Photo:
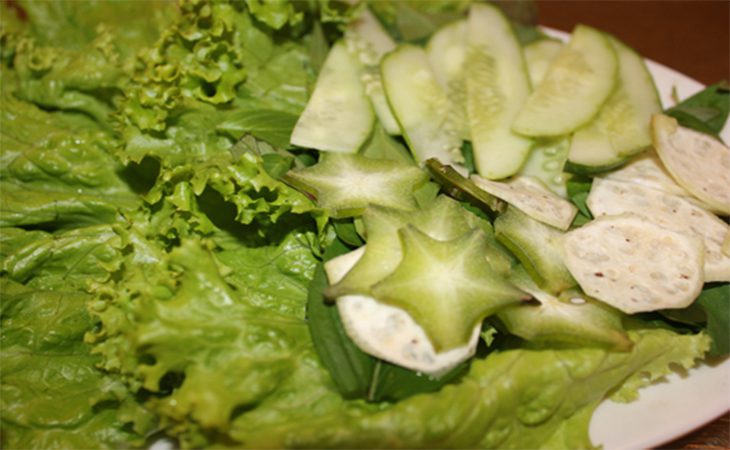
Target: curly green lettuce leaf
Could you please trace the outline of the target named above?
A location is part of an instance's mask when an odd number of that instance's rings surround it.
[[[0,362],[3,368],[0,385],[0,421],[3,431],[1,442],[4,448],[117,448],[121,445],[141,444],[144,435],[154,429],[154,418],[145,410],[135,403],[124,385],[117,380],[98,371],[95,366],[100,358],[90,353],[90,346],[83,343],[83,336],[92,323],[84,307],[89,295],[76,291],[57,291],[29,288],[4,278],[0,282],[3,295],[0,301],[2,324]]]
[[[140,202],[121,174],[121,166],[112,157],[109,150],[115,142],[102,132],[94,130],[88,122],[71,117],[43,111],[28,103],[3,96],[3,109],[0,115],[0,162],[0,196],[2,200],[0,224],[7,226],[43,225],[47,227],[68,227],[80,224],[114,222],[118,217],[117,210],[125,208],[132,208]]]
[[[163,1],[147,1],[143,2],[87,0],[81,1],[42,1],[20,0],[18,4],[27,17],[27,22],[33,36],[43,45],[56,46],[78,51],[94,40],[97,32],[100,28],[115,33],[114,45],[126,55],[131,56],[139,49],[153,43],[162,28],[169,22],[176,12],[175,3]]]
[[[163,425],[180,434],[183,441],[192,446],[214,433],[226,433],[230,425],[230,418],[247,409],[254,408],[286,382],[299,367],[312,368],[324,378],[326,373],[317,366],[304,319],[307,284],[316,263],[311,250],[312,235],[293,233],[276,246],[260,247],[237,246],[214,254],[200,240],[186,239],[169,252],[139,236],[127,236],[131,252],[124,264],[122,279],[115,283],[97,286],[96,291],[100,299],[91,310],[103,327],[89,335],[107,370],[121,372],[133,388],[154,394],[145,402],[146,406],[161,416]]]

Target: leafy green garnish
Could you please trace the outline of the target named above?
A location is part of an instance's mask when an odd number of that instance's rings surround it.
[[[676,118],[680,125],[714,136],[718,136],[725,124],[730,113],[730,85],[726,82],[721,82],[710,86],[665,111],[666,114]]]

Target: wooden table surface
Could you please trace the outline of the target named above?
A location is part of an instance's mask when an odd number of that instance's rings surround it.
[[[538,0],[540,24],[569,32],[579,22],[610,32],[646,57],[679,71],[705,84],[709,84],[724,80],[730,81],[730,0],[709,1],[661,0],[622,1],[618,0],[604,1],[587,0],[579,1]],[[673,442],[663,445],[662,449],[698,449],[709,450],[730,449],[730,413],[726,413],[714,422]]]

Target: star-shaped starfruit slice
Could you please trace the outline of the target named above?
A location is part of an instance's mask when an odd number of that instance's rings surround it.
[[[410,224],[430,237],[439,240],[449,240],[465,234],[476,226],[476,217],[451,198],[441,195],[423,209],[408,212],[379,206],[368,207],[363,214],[367,243],[362,257],[345,276],[342,280],[326,290],[325,295],[331,299],[348,294],[358,294],[369,295],[371,287],[395,270],[402,258],[402,248],[398,230]]]
[[[319,206],[327,211],[334,217],[350,217],[360,215],[369,204],[379,205],[401,210],[415,210],[417,206],[413,191],[428,180],[428,175],[416,166],[399,161],[379,159],[371,159],[358,154],[323,153],[319,162],[311,167],[289,171],[285,176],[284,180],[315,198]]]
[[[476,229],[460,237],[446,241],[436,240],[410,225],[399,231],[403,247],[403,258],[394,272],[373,287],[373,296],[379,300],[406,310],[426,332],[436,351],[444,351],[466,344],[475,325],[504,306],[517,303],[526,295],[496,273],[485,258],[488,242],[483,231]]]

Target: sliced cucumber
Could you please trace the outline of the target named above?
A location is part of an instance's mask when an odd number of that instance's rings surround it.
[[[290,140],[293,145],[330,152],[355,153],[367,139],[372,130],[374,122],[374,114],[361,79],[361,70],[359,62],[347,49],[343,42],[339,41],[331,49],[319,75],[315,88],[302,114],[297,121]]]
[[[646,220],[683,234],[700,237],[704,243],[704,281],[730,281],[730,258],[722,253],[723,241],[730,228],[726,223],[708,211],[701,208],[684,198],[635,184],[604,179],[597,177],[593,181],[590,193],[587,199],[587,205],[595,217],[631,213],[642,217]]]
[[[614,88],[618,66],[616,55],[611,44],[601,32],[585,25],[578,25],[573,32],[570,42],[562,49],[549,68],[543,80],[529,97],[517,116],[513,125],[515,131],[526,136],[541,137],[555,137],[568,134],[590,121],[599,111]]]
[[[533,141],[514,133],[511,127],[515,117],[530,93],[530,83],[521,48],[509,22],[497,7],[486,4],[472,4],[469,12],[468,23],[466,69],[465,76],[467,98],[466,105],[476,170],[482,176],[489,179],[502,179],[517,173],[527,157]]]
[[[523,52],[527,65],[529,75],[532,86],[536,86],[541,83],[548,69],[561,50],[564,44],[560,41],[556,39],[540,39],[529,44],[524,47]]]
[[[421,162],[433,157],[446,164],[457,163],[463,161],[461,150],[460,125],[455,123],[454,106],[437,81],[430,67],[426,53],[423,49],[412,45],[402,45],[384,57],[381,66],[382,79],[388,101],[403,131],[406,140],[416,160]]]
[[[724,215],[730,215],[730,148],[708,135],[680,126],[674,118],[659,114],[652,117],[652,125],[654,145],[660,158],[671,175],[680,185],[714,210]]]
[[[349,50],[356,55],[363,66],[362,79],[376,114],[381,124],[388,134],[396,135],[402,133],[387,101],[380,77],[379,66],[383,56],[394,49],[396,44],[379,21],[368,8],[364,7],[359,17],[349,23],[345,35],[345,41]]]
[[[559,138],[557,139],[543,140],[536,142],[520,172],[520,175],[534,177],[540,180],[555,193],[567,199],[567,181],[571,176],[563,171],[565,164],[570,143],[570,138]]]
[[[642,312],[673,308],[682,308],[691,304],[701,291],[703,283],[703,246],[701,238],[673,231],[657,225],[643,217],[629,214],[614,216],[603,216],[581,227],[566,233],[563,239],[563,251],[565,264],[587,294],[627,313]]]
[[[633,155],[651,146],[650,120],[652,115],[661,111],[661,103],[651,75],[642,57],[624,44],[612,37],[607,35],[618,57],[619,69],[616,88],[594,120],[587,125],[577,130],[573,136],[568,157],[568,169],[581,173],[608,170],[624,163]]]
[[[563,235],[561,231],[535,220],[513,207],[508,207],[506,211],[495,220],[494,225],[496,238],[517,257],[538,286],[553,294],[557,294],[566,289],[575,285],[575,281],[570,274],[562,261],[559,245],[559,241]]]
[[[469,129],[466,112],[466,101],[467,97],[464,76],[464,66],[466,58],[467,40],[467,20],[460,20],[446,25],[438,30],[430,39],[426,47],[427,56],[435,77],[453,103],[454,105],[455,122],[461,125],[459,132],[462,139],[466,140],[470,139]]]

